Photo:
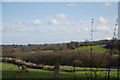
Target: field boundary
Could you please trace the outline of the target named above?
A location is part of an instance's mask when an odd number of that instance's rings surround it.
[[[38,65],[34,63],[28,62],[18,59],[12,58],[2,57],[1,59],[0,57],[0,62],[5,62],[14,64],[20,66],[24,65],[25,66],[29,68],[37,69],[41,69],[50,71],[54,71],[54,67],[53,66],[43,65]],[[72,69],[60,69],[60,71],[67,72],[74,72],[74,70]],[[88,69],[74,69],[77,71],[91,71]],[[105,71],[106,71],[108,70],[104,70],[100,69],[101,70],[96,70],[98,71],[102,71],[100,72]],[[95,69],[90,70],[92,71],[96,71]],[[112,71],[117,71],[115,70],[109,70]]]

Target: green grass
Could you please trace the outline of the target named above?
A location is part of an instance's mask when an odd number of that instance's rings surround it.
[[[29,72],[27,73],[28,72],[23,72],[20,74],[20,78],[53,78],[53,71],[49,71],[38,69],[33,69],[29,68]],[[1,64],[2,64],[2,77],[5,78],[19,78],[19,73],[17,73],[18,69],[17,65],[12,64],[3,62],[3,63],[0,63]],[[60,77],[65,78],[67,76],[68,78],[72,78],[71,77],[67,72],[60,72]]]
[[[106,45],[95,45],[97,46],[92,46],[94,52],[99,53],[103,53],[107,50],[104,48]],[[76,50],[90,50],[91,48],[91,46],[83,46],[76,48]]]
[[[13,50],[18,50],[18,48],[14,48]]]
[[[44,50],[41,52],[53,52],[55,50]]]
[[[64,66],[59,68],[67,70],[70,70],[74,68],[72,66],[68,67],[70,66]],[[83,69],[88,70],[89,70],[91,69],[88,67],[75,67],[75,69],[80,70],[80,69],[85,70]],[[106,70],[106,68],[97,68],[93,67],[95,68],[91,68],[93,70],[98,70],[96,69],[101,70]],[[117,70],[115,69],[110,69],[113,70]]]
[[[118,58],[119,54],[115,54],[115,55],[112,56],[117,56]]]
[[[30,54],[34,54],[42,52],[53,52],[55,50],[45,50],[41,51],[33,51],[29,52]]]
[[[33,69],[29,68],[29,72],[28,73],[26,72],[22,72],[21,74],[17,73],[18,69],[17,65],[12,64],[3,62],[3,63],[0,63],[0,66],[2,64],[2,77],[5,78],[53,78],[53,71],[49,71],[38,69]],[[73,77],[81,78],[85,78],[86,76],[86,72],[89,76],[90,75],[90,71],[88,72],[89,71],[84,72],[86,71],[77,71],[75,74],[71,72],[67,73],[69,72],[60,72],[60,78],[75,78]],[[100,74],[100,78],[104,78],[106,73],[106,71],[102,71],[104,72],[97,72],[97,74]],[[115,78],[116,76],[116,71],[112,71],[111,74],[111,78]],[[77,67],[77,69],[85,69],[83,67],[81,68],[82,67]],[[71,67],[63,67],[67,69],[69,69],[67,68],[71,69]],[[94,69],[96,68],[91,68]],[[94,74],[93,71],[92,73]],[[88,67],[87,69],[89,69]]]
[[[38,52],[35,51],[31,51],[30,54],[34,54]]]
[[[107,45],[95,45],[97,46],[92,46],[94,54],[95,53],[105,53],[106,52],[106,48],[104,47]],[[76,50],[89,50],[90,52],[91,46],[82,46],[75,49]],[[114,56],[118,57],[120,55],[116,54],[111,55]],[[114,49],[115,52],[119,53],[119,50]],[[110,50],[110,49],[109,48],[109,50]]]

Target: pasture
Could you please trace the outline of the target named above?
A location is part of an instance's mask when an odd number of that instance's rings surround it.
[[[74,78],[90,79],[92,76],[93,80],[95,78],[100,79],[104,78],[108,79],[108,77],[111,78],[117,78],[118,74],[117,67],[118,69],[119,51],[117,46],[114,46],[114,49],[112,49],[111,45],[107,45],[106,42],[107,41],[100,41],[98,42],[96,41],[93,46],[90,45],[90,42],[86,44],[85,42],[74,42],[58,44],[52,44],[34,45],[3,45],[2,50],[2,56],[3,58],[7,58],[9,59],[8,61],[4,60],[3,62],[0,62],[1,65],[2,63],[2,70],[1,68],[2,73],[2,77],[5,78],[46,78],[46,79],[51,78],[55,78],[54,75],[55,74],[53,66],[55,67],[55,64],[58,60],[58,65],[60,66],[59,73],[59,78],[73,79]],[[19,70],[18,69],[18,65],[15,65],[16,60],[20,64],[25,65],[22,63],[25,63],[29,70],[29,72],[22,72]],[[32,65],[27,66],[29,62]],[[92,51],[91,48],[91,46],[92,47]],[[92,52],[93,54],[90,53]],[[21,60],[22,62],[19,61]],[[45,66],[47,65],[48,67]]]
[[[2,64],[2,77],[5,78],[53,78],[53,71],[49,71],[40,69],[36,69],[28,68],[29,70],[29,72],[25,72],[19,73],[18,66],[10,63],[1,62],[0,64]],[[64,72],[60,71],[60,75],[59,78],[84,78],[89,77],[86,75],[90,75],[91,72],[87,70],[89,70],[89,68],[81,67],[76,67],[76,69],[81,69],[81,70],[85,69],[87,71],[76,71],[75,73],[71,72]],[[104,78],[108,76],[106,74],[108,73],[105,71],[97,71],[96,73],[98,76],[98,78]],[[111,78],[115,78],[117,77],[117,73],[116,69],[111,69]],[[61,69],[72,69],[72,67],[67,66],[63,67],[62,65]],[[107,70],[104,68],[91,68],[94,70],[98,69],[99,70]],[[94,71],[92,71],[93,79],[95,76]]]
[[[97,46],[92,46],[94,52],[97,53],[105,53],[106,49],[105,46],[107,45],[95,45]],[[91,48],[91,46],[83,46],[76,48],[76,50],[90,50]]]

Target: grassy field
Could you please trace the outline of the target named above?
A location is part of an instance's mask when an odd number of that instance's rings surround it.
[[[90,68],[88,67],[75,67],[76,70],[90,70]],[[63,66],[60,67],[61,69],[70,70],[74,68],[71,66],[64,66],[62,67]],[[106,70],[106,68],[94,68],[96,67],[92,68],[92,70],[98,70],[96,69],[101,70]],[[110,69],[115,71],[117,69]]]
[[[45,50],[41,51],[32,51],[28,53],[34,54],[35,53],[46,52],[54,52],[54,50]],[[17,48],[12,49],[15,50],[15,51],[19,49]]]
[[[53,71],[48,71],[44,70],[36,69],[29,68],[29,72],[23,72],[20,74],[16,71],[18,71],[18,67],[16,65],[8,63],[1,63],[0,64],[2,64],[2,77],[5,78],[53,78]],[[65,78],[67,75],[69,79],[70,78],[72,77],[70,76],[69,75],[69,74],[65,72],[60,72],[60,77]]]
[[[103,48],[107,45],[95,45],[97,46],[92,46],[93,47],[93,51],[96,53],[105,53],[106,49],[107,48]],[[74,50],[90,50],[91,49],[91,46],[83,46],[77,48]],[[54,52],[54,50],[44,50],[42,51],[32,51],[29,53],[33,54],[43,52]]]
[[[2,64],[2,77],[5,78],[53,78],[53,71],[49,71],[38,69],[33,69],[29,68],[29,72],[22,72],[21,74],[19,73],[17,65],[12,64],[3,62],[3,63],[0,63],[0,66]],[[90,75],[90,71],[78,71],[74,74],[73,72],[60,72],[60,78],[75,78],[73,77],[80,78],[86,78],[86,72],[89,76]],[[106,71],[101,72],[97,71],[99,72],[95,72],[99,75],[99,78],[105,78]],[[115,71],[111,71],[111,78],[115,78],[116,77],[116,73],[118,72]],[[61,68],[67,69],[71,69],[71,67],[63,67]],[[83,69],[85,68],[78,67],[75,69]],[[96,68],[91,68],[94,69]],[[89,69],[88,67],[87,69]],[[101,67],[100,69],[102,69]],[[92,73],[94,73],[93,71]],[[94,77],[94,74],[93,75]]]
[[[107,45],[95,45],[97,46],[92,46],[94,52],[99,53],[105,53],[106,49],[107,48],[103,48]],[[82,46],[78,48],[75,49],[78,50],[90,50],[91,48],[91,46]]]
[[[95,53],[105,53],[107,49],[104,47],[107,45],[95,45],[97,46],[92,46],[94,54]],[[74,49],[76,50],[90,50],[91,48],[91,46],[82,46],[80,47]],[[54,50],[44,50],[42,51],[31,51],[30,54],[34,54],[42,52],[54,52]],[[117,54],[113,54],[113,56],[120,56]],[[115,51],[117,51],[116,49]]]
[[[54,52],[54,50],[45,50],[41,51],[32,51],[28,53],[33,54],[44,52]]]
[[[97,46],[92,46],[93,50],[93,52],[98,53],[105,53],[107,49],[104,47],[107,45],[95,45]],[[75,49],[76,50],[90,50],[91,48],[91,46],[82,46]],[[120,56],[117,54],[113,54],[113,56]],[[114,50],[117,52],[118,52],[118,50]]]
[[[44,50],[41,52],[53,52],[55,50]]]

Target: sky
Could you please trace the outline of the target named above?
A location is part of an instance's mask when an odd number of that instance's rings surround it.
[[[118,17],[118,3],[116,2],[69,2],[2,2],[2,23],[0,23],[0,30],[2,33],[2,44],[36,44],[55,43],[60,43],[74,41],[81,41],[90,40],[91,38],[90,33],[91,35],[91,29],[93,29],[93,40],[109,39],[112,38],[113,34],[113,28],[117,26],[115,26],[117,17]],[[93,26],[91,26],[91,21],[93,17],[94,21]]]
[[[0,1],[7,2],[119,2],[119,0],[2,0]]]

